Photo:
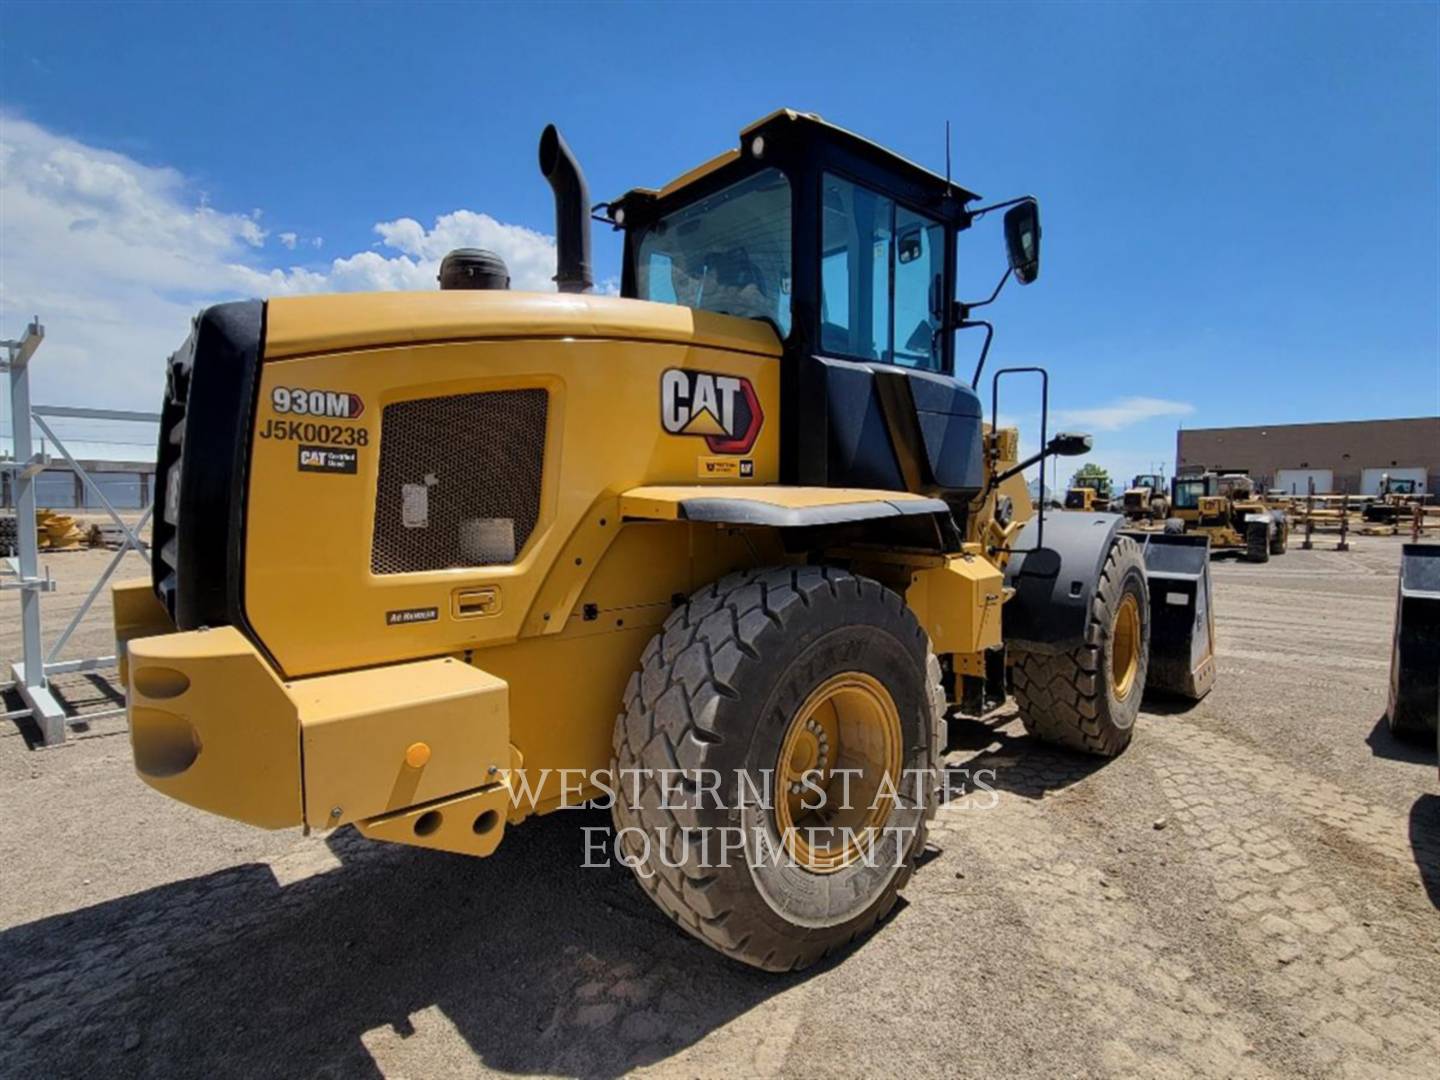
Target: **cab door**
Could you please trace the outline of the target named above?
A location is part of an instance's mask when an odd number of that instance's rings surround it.
[[[818,326],[814,354],[795,358],[802,366],[800,407],[804,414],[799,482],[910,491],[967,497],[982,486],[981,413],[978,396],[949,373],[950,353],[945,314],[949,302],[946,224],[837,172],[820,173],[819,283]]]

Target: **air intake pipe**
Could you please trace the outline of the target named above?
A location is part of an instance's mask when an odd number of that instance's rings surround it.
[[[560,292],[586,292],[593,286],[591,270],[589,193],[584,177],[574,156],[555,126],[551,124],[544,129],[539,144],[539,165],[542,173],[553,189],[556,209],[557,272],[554,279]]]

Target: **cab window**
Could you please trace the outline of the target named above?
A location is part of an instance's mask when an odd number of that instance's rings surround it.
[[[1207,483],[1203,480],[1177,482],[1175,488],[1174,508],[1179,509],[1194,509],[1198,507],[1200,497],[1206,495]]]
[[[637,297],[714,312],[764,320],[772,322],[783,338],[791,327],[791,191],[785,176],[772,167],[658,219],[641,234],[636,267]]]
[[[829,355],[935,370],[941,367],[941,298],[943,294],[944,231],[941,224],[847,180],[827,173],[823,179],[821,347]]]

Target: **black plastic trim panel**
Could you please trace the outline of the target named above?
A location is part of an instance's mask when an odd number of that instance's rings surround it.
[[[1027,522],[1014,543],[1015,552],[1006,567],[1005,584],[1017,592],[1004,606],[1003,635],[1007,648],[1046,653],[1064,652],[1082,643],[1095,585],[1124,518],[1118,514],[1069,512],[1046,514],[1044,531],[1045,547],[1033,551],[1038,531],[1038,517]]]
[[[159,511],[154,528],[152,574],[157,594],[181,631],[224,625],[246,626],[243,611],[243,534],[247,471],[257,383],[265,330],[265,305],[259,300],[214,305],[197,315],[190,337],[169,360],[157,461],[156,504]]]

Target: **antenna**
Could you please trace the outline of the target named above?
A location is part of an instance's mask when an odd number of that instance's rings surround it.
[[[950,187],[951,179],[951,149],[950,122],[947,118],[945,122],[945,178],[947,189]]]

